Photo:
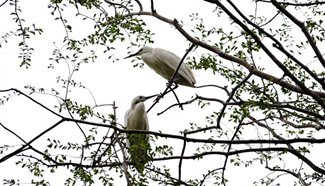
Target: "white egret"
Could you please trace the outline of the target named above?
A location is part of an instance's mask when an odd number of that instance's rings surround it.
[[[146,64],[157,73],[161,76],[169,81],[170,81],[181,60],[178,56],[171,52],[160,48],[154,48],[146,46],[142,48],[137,52],[126,57],[124,59],[139,55]],[[196,81],[194,77],[193,73],[189,66],[184,63],[182,63],[174,79],[174,82],[181,85],[192,87],[194,87]]]
[[[129,152],[131,156],[131,161],[139,173],[143,172],[145,164],[148,162],[149,158],[148,152],[150,148],[149,140],[149,136],[146,134],[137,133],[127,134],[127,145],[129,149]],[[143,96],[137,96],[132,100],[131,104],[131,108],[126,112],[124,120],[125,124],[125,128],[129,130],[144,130],[149,131],[149,126],[147,114],[145,108],[144,101],[152,97],[157,96],[155,95],[147,97]]]

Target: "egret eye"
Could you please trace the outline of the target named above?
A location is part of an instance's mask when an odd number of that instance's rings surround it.
[[[140,96],[138,102],[141,102],[145,100],[145,97],[144,96]]]
[[[135,104],[142,102],[144,100],[144,96],[140,96],[135,100]]]

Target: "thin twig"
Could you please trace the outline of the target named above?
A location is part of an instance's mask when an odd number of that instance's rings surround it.
[[[190,104],[199,98],[198,97],[196,94],[196,97],[192,99],[185,102],[179,103],[178,103],[171,105],[162,111],[156,114],[159,115],[160,115],[164,113],[171,108],[176,106],[180,106],[188,104]]]
[[[229,3],[235,10],[247,23],[251,25],[255,28],[260,32],[264,34],[269,38],[277,44],[275,44],[273,46],[278,49],[295,62],[313,77],[324,89],[325,87],[325,83],[312,71],[310,69],[291,54],[282,46],[281,42],[277,40],[274,36],[270,34],[263,29],[262,30],[262,26],[263,25],[259,26],[254,23],[243,14],[240,10],[232,1],[228,0]],[[277,14],[281,13],[280,12],[279,10]]]
[[[140,1],[139,0],[135,0],[136,4],[137,3],[139,7],[139,12],[142,12],[143,11],[143,7]]]
[[[308,95],[314,98],[324,110],[325,108],[325,103],[320,96],[308,88],[307,89],[306,85],[302,82],[292,73],[290,71],[278,58],[278,57],[273,54],[269,49],[260,39],[256,34],[256,33],[252,31],[249,27],[238,18],[226,7],[219,1],[207,0],[205,0],[205,1],[218,5],[229,17],[245,31],[251,36],[254,40],[263,50],[269,57],[284,73],[287,76],[294,82]],[[279,7],[276,5],[279,10],[281,11],[281,7],[282,9],[284,8],[279,5]],[[276,1],[272,0],[272,3]],[[324,65],[325,67],[325,63],[324,61]],[[282,10],[285,11],[287,10]]]
[[[247,76],[238,84],[234,87],[232,91],[229,95],[228,100],[227,98],[226,103],[229,103],[232,98],[233,100],[233,97],[238,89],[253,75],[253,72],[255,68],[252,65],[252,68]],[[227,104],[224,104],[223,107],[220,112],[218,116],[216,121],[217,125],[217,128],[220,128],[220,122],[222,117],[223,117],[225,110],[227,106]]]
[[[11,92],[9,91],[17,92],[17,93],[22,95],[30,100],[43,108],[48,111],[57,116],[61,118],[65,118],[63,116],[50,109],[41,103],[37,101],[28,95],[19,90],[14,88],[9,88],[11,89],[0,90],[0,92]]]
[[[156,13],[156,11],[154,7],[154,1],[153,0],[149,1],[151,2],[150,7],[151,7],[151,11],[152,13]]]
[[[5,0],[1,5],[0,3],[0,7],[1,7],[9,1],[10,0]]]
[[[180,158],[178,167],[178,171],[179,177],[178,175],[178,180],[183,180],[181,179],[182,175],[182,164],[183,160],[184,159]],[[185,151],[187,142],[184,140],[183,141],[183,145],[182,149],[180,157],[181,155],[181,157],[184,156]],[[186,138],[186,134],[187,135],[184,131],[184,138]]]
[[[222,179],[222,184],[226,186],[225,172],[229,156],[227,154],[225,157],[224,164],[222,168],[222,177],[221,175]],[[244,118],[243,116],[237,127],[236,128],[236,129],[230,141],[234,141],[236,136],[237,136],[237,134],[239,131],[242,125],[242,123],[244,119]],[[228,147],[227,152],[231,152],[230,151],[232,147],[232,144],[229,144]]]
[[[321,5],[325,4],[325,2],[324,1],[320,1],[316,0],[315,2],[302,3],[298,3],[284,2],[285,1],[281,2],[277,2],[280,4],[294,6],[308,6]],[[257,0],[257,2],[272,3],[271,0]]]
[[[154,161],[162,161],[180,159],[180,158],[187,159],[195,159],[210,155],[220,155],[229,156],[236,155],[244,153],[248,153],[253,152],[253,153],[260,152],[288,152],[300,159],[304,162],[311,168],[315,171],[322,174],[325,174],[325,170],[320,167],[316,165],[308,158],[297,151],[293,149],[285,147],[269,147],[267,148],[252,148],[236,150],[231,151],[227,152],[221,151],[210,151],[197,154],[189,156],[181,156],[183,157],[177,156],[171,156],[160,158],[156,158],[151,160]]]
[[[293,22],[299,27],[304,34],[307,39],[310,46],[311,46],[320,62],[323,66],[324,68],[325,66],[325,60],[322,55],[319,49],[316,44],[316,42],[310,34],[308,30],[304,25],[304,22],[299,21],[296,17],[296,16],[293,15],[287,10],[278,2],[275,0],[271,0],[272,4],[280,11],[284,14]]]

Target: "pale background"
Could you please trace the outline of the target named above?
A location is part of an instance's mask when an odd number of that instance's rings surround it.
[[[26,1],[20,1],[22,10],[21,17],[28,21],[23,24],[35,23],[45,31],[41,36],[36,36],[27,42],[34,50],[30,69],[19,68],[20,61],[17,57],[20,51],[17,45],[20,40],[15,37],[8,38],[8,43],[3,42],[0,51],[0,89],[15,88],[22,90],[25,85],[47,88],[55,87],[63,92],[56,80],[57,75],[65,79],[68,75],[68,67],[63,63],[55,65],[55,69],[48,69],[49,59],[55,46],[54,41],[59,48],[65,32],[60,21],[54,21],[47,8],[48,1],[39,0],[34,2]],[[122,60],[127,54],[128,41],[119,45],[114,57],[121,60],[114,63],[106,58],[98,58],[95,63],[83,64],[79,72],[74,75],[74,79],[78,82],[82,82],[93,94],[96,99],[97,104],[108,104],[115,101],[117,106],[117,122],[122,124],[125,111],[129,108],[132,98],[138,95],[149,95],[162,92],[166,85],[166,80],[154,73],[149,67],[139,68],[133,68],[130,59]],[[16,96],[11,98],[10,101],[0,106],[0,121],[12,130],[16,132],[27,141],[56,122],[59,119],[25,98]],[[197,102],[185,106],[183,111],[176,107],[171,109],[160,116],[155,115],[175,102],[173,95],[169,94],[160,101],[149,114],[150,130],[155,131],[161,131],[165,133],[177,134],[191,123],[204,124],[206,115],[210,114],[221,106],[216,103],[202,109],[197,106]],[[207,3],[200,1],[191,1],[183,0],[179,1],[166,0],[155,2],[155,9],[162,15],[171,19],[176,18],[185,22],[185,28],[190,29],[191,25],[189,14],[196,12],[204,19],[206,26],[215,25],[218,19],[210,14],[214,7]],[[167,49],[182,57],[190,43],[169,25],[149,17],[143,17],[149,27],[155,34],[153,38],[155,43],[151,46]],[[268,174],[263,166],[248,168],[227,166],[226,177],[230,181],[228,186],[243,185],[249,185]],[[224,156],[211,156],[200,162],[189,160],[183,162],[184,178],[192,178],[201,176],[200,170],[206,170],[209,166],[218,167],[223,165]],[[45,142],[48,137],[61,139],[63,141],[75,141],[82,140],[82,136],[79,130],[74,124],[64,123],[41,139],[36,144]],[[4,178],[19,178],[22,182],[29,181],[30,172],[13,164],[19,158],[13,158],[0,165],[0,181]],[[213,97],[223,96],[215,89],[194,89],[180,86],[176,91],[181,101],[186,101],[196,94]],[[6,5],[0,8],[0,35],[17,28],[10,15],[13,7]],[[197,82],[197,85],[212,84],[224,85],[221,78],[217,75],[213,75],[211,71],[194,71]],[[66,17],[70,16],[75,21],[73,25],[74,32],[71,37],[85,36],[89,28],[84,26],[87,22],[73,16],[74,13],[63,12]],[[74,89],[70,97],[78,97],[81,104],[95,105],[91,95],[86,89]],[[1,129],[0,134],[0,144],[21,144],[17,138]],[[36,94],[32,97],[50,108],[58,101],[54,98],[44,95]],[[65,176],[65,170],[48,177],[52,185],[64,185],[60,175]],[[174,140],[169,142],[176,145],[174,155],[179,155],[183,141]],[[170,166],[176,176],[178,161],[170,161]],[[111,107],[103,107],[98,110],[107,110],[107,113],[112,113]],[[250,8],[243,3],[243,11]],[[151,104],[152,100],[146,102],[147,109]],[[199,51],[189,54],[200,56]],[[145,4],[144,10],[149,10],[149,5]],[[122,179],[116,183],[124,183],[124,179]],[[134,53],[139,48],[132,48]],[[285,177],[279,180],[283,183]],[[221,127],[228,128],[225,124]]]

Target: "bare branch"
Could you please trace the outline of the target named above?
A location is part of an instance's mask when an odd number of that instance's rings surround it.
[[[0,8],[1,7],[6,4],[9,0],[5,0],[4,2],[0,4]]]
[[[137,3],[139,7],[139,12],[142,12],[143,11],[143,7],[140,1],[139,0],[135,0],[136,4]]]
[[[302,3],[298,3],[284,2],[278,2],[279,4],[293,6],[308,6],[321,5],[325,4],[325,2],[316,0],[315,2]],[[271,0],[257,0],[257,2],[259,2],[272,3]]]
[[[276,44],[272,45],[278,49],[295,62],[301,67],[309,74],[324,88],[325,88],[325,84],[323,80],[322,80],[313,72],[306,66],[291,54],[284,48],[280,41],[279,41],[274,37],[263,29],[262,26],[259,26],[254,23],[245,16],[231,0],[228,0],[229,3],[234,9],[247,23],[251,25],[255,28],[260,32],[264,34],[269,38],[275,42]]]
[[[53,125],[36,136],[31,140],[24,144],[24,145],[13,152],[5,156],[0,159],[0,163],[1,163],[20,153],[27,147],[29,146],[35,141],[39,138],[43,136],[45,134],[53,129],[65,121],[65,119],[62,119],[60,120]]]
[[[14,88],[9,88],[11,89],[1,90],[0,91],[1,92],[8,92],[12,91],[17,92],[17,93],[22,95],[30,100],[36,104],[40,106],[51,113],[61,118],[65,118],[64,117],[50,109],[44,105],[34,99],[26,94],[19,90]]]
[[[123,169],[124,173],[127,184],[127,186],[131,186],[132,185],[129,172],[128,171],[128,165],[126,155],[126,148],[125,150],[124,146],[121,141],[116,130],[114,130],[114,134],[116,138],[116,140],[121,150],[122,154],[123,162],[122,161]],[[113,105],[114,121],[113,119],[112,125],[116,127],[116,110],[117,106],[116,108],[115,103],[114,101]]]
[[[227,152],[219,151],[213,151],[205,152],[197,154],[190,156],[181,156],[183,157],[177,156],[172,156],[160,158],[155,158],[151,161],[161,161],[177,159],[183,158],[184,159],[195,159],[200,158],[204,156],[211,155],[220,155],[229,156],[236,155],[244,153],[257,152],[266,152],[264,151],[271,152],[288,152],[300,159],[307,164],[311,168],[315,171],[321,173],[321,174],[325,174],[325,170],[317,166],[311,161],[306,157],[295,150],[291,149],[292,148],[280,147],[271,147],[267,148],[254,148],[235,150]]]
[[[255,139],[249,140],[232,141],[226,140],[219,140],[207,139],[191,138],[178,135],[176,135],[165,133],[151,131],[141,130],[127,130],[119,128],[113,125],[110,125],[98,123],[87,121],[81,120],[77,120],[80,124],[88,125],[91,126],[95,126],[114,129],[120,132],[120,133],[135,134],[133,133],[149,134],[161,137],[164,137],[173,139],[186,140],[187,142],[200,143],[206,143],[227,144],[282,144],[303,143],[312,143],[310,144],[317,143],[325,143],[325,138],[318,139],[304,138],[298,138],[283,140],[253,140]],[[75,119],[68,118],[64,118],[65,121],[70,121],[74,122],[76,120]],[[190,131],[187,131],[187,134],[190,134]]]
[[[227,155],[225,155],[224,166],[223,164],[222,171],[222,184],[225,185],[226,185],[225,180],[225,173],[228,160],[229,156]],[[231,137],[230,141],[234,141],[238,134],[243,123],[242,123],[244,119],[244,117],[243,117],[236,128],[235,132],[233,134],[232,139]],[[232,147],[232,144],[229,144],[228,147],[227,152],[230,152]]]
[[[292,127],[297,128],[302,128],[300,129],[309,128],[313,128],[317,130],[325,129],[325,126],[320,124],[314,124],[312,123],[300,125],[289,121],[285,119],[283,118],[285,117],[280,117],[279,120]]]
[[[175,185],[182,184],[180,185],[190,186],[190,184],[188,184],[185,182],[179,179],[175,178],[160,171],[155,170],[157,169],[146,167],[147,170],[151,171],[164,176],[167,178],[169,178],[175,181],[174,185]]]
[[[241,21],[224,6],[220,1],[216,0],[205,0],[205,1],[218,5],[230,18],[252,37],[255,41],[264,51],[277,66],[283,71],[285,75],[289,77],[298,85],[300,89],[304,91],[305,94],[309,95],[315,99],[324,110],[325,108],[325,103],[318,94],[311,90],[306,87],[305,84],[295,77],[284,65],[262,42],[258,36],[251,30]],[[274,0],[272,0],[273,3]]]
[[[252,65],[252,68],[247,76],[238,84],[234,87],[232,91],[229,95],[228,100],[227,98],[226,103],[230,102],[231,99],[232,101],[234,94],[235,96],[236,91],[252,76],[254,67]],[[220,122],[222,117],[223,117],[225,110],[227,106],[227,104],[224,104],[223,108],[221,110],[219,115],[218,116],[216,122],[217,120],[217,128],[220,128]]]
[[[288,173],[289,174],[297,178],[298,178],[298,179],[303,186],[307,186],[311,184],[308,184],[304,181],[306,180],[303,180],[300,174],[301,173],[296,173],[292,171],[284,169],[276,168],[272,168],[268,166],[266,166],[267,169],[271,171],[278,172],[276,171]]]
[[[180,158],[178,168],[178,176],[179,174],[178,179],[181,180],[182,178],[182,164],[183,160],[184,159]],[[181,155],[179,156],[183,157],[185,152],[187,142],[184,140],[183,142],[183,146],[182,148]],[[184,131],[184,138],[186,138],[186,134],[187,135]]]

